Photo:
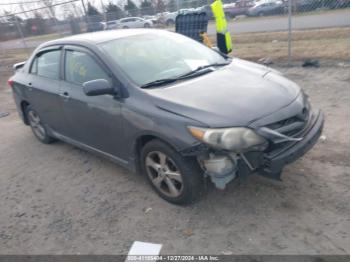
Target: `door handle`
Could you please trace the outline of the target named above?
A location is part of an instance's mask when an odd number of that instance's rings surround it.
[[[70,98],[69,94],[67,93],[69,92],[66,92],[59,94],[59,96],[66,99]]]

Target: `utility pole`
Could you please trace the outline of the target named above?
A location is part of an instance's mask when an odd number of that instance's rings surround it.
[[[88,17],[87,10],[85,6],[84,0],[81,0],[82,6],[84,11],[84,15],[85,19],[84,18],[86,26],[88,26]]]
[[[104,21],[107,22],[107,17],[106,10],[104,5],[103,0],[99,1],[101,2],[101,6],[103,14]]]
[[[289,0],[288,3],[288,64],[291,65],[291,52],[292,32],[292,0]]]
[[[26,41],[24,37],[24,35],[22,31],[21,26],[19,23],[17,18],[16,15],[13,15],[14,20],[18,31],[22,40],[24,46],[26,50],[26,52],[29,56],[28,47]]]
[[[84,1],[85,0],[81,0],[82,5],[84,12],[86,18],[87,16],[87,12]]]

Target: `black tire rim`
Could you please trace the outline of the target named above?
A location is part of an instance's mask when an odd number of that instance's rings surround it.
[[[183,182],[182,175],[179,169],[173,160],[164,153],[157,151],[153,151],[148,153],[145,159],[145,165],[147,174],[150,179],[152,183],[160,192],[168,197],[173,198],[177,198],[182,194],[183,188]]]
[[[30,126],[31,126],[34,133],[39,139],[44,140],[46,136],[46,132],[45,129],[42,124],[39,116],[32,110],[28,112],[28,118]]]

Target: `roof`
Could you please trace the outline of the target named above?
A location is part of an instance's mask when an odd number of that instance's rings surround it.
[[[164,30],[154,29],[120,29],[116,30],[113,30],[94,32],[75,35],[58,39],[51,41],[48,42],[44,44],[45,46],[49,45],[70,43],[74,42],[96,44],[120,38],[143,34],[148,33],[146,34],[155,33],[162,33],[160,32]]]

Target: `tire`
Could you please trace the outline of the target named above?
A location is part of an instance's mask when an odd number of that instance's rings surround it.
[[[48,133],[47,129],[43,123],[42,122],[37,112],[29,105],[28,105],[25,110],[25,114],[33,133],[37,139],[41,142],[45,144],[49,144],[55,141],[55,139],[48,135]]]
[[[145,23],[144,26],[144,28],[150,28],[150,24],[149,23]]]
[[[261,17],[266,15],[265,14],[264,12],[263,12],[259,12],[257,15]]]
[[[126,26],[123,26],[123,29],[128,29],[130,27]]]
[[[176,23],[171,19],[170,19],[166,21],[166,25],[168,26],[172,26]]]
[[[183,157],[171,147],[162,141],[155,139],[146,144],[142,149],[141,154],[141,169],[150,184],[160,197],[173,204],[184,205],[190,204],[196,202],[201,197],[203,190],[204,178],[203,173],[196,159]]]
[[[235,16],[230,13],[225,13],[225,15],[227,19],[231,19],[231,21],[234,17]]]

